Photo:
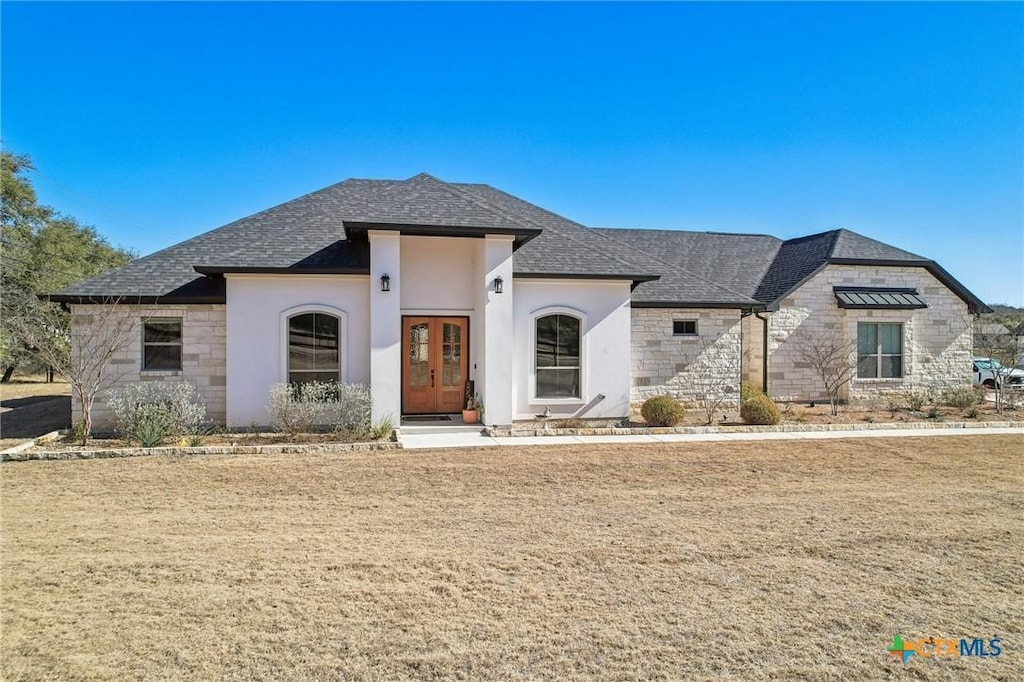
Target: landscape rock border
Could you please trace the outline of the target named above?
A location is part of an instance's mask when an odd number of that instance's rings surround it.
[[[164,447],[146,448],[136,447],[87,450],[31,451],[13,448],[0,453],[0,462],[15,462],[24,461],[98,459],[164,455],[187,456],[255,454],[256,455],[301,454],[384,451],[401,448],[400,443],[389,441],[358,443],[281,444],[273,445],[235,445],[188,447]]]
[[[1024,422],[1006,421],[978,422],[927,422],[894,422],[839,424],[787,424],[758,426],[754,425],[659,427],[554,428],[518,429],[505,426],[484,428],[484,435],[492,437],[582,436],[635,435],[702,434],[826,432],[835,431],[875,431],[921,429],[965,429],[1014,428],[1024,426]]]

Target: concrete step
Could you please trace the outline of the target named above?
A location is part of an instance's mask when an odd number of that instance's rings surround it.
[[[398,431],[400,436],[411,435],[452,434],[480,434],[483,430],[483,426],[479,425],[447,424],[443,422],[438,422],[434,423],[422,423],[404,424],[399,427]]]

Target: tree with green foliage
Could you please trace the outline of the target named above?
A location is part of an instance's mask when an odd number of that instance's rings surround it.
[[[131,252],[111,246],[94,228],[82,225],[76,220],[38,202],[34,188],[28,176],[34,169],[29,157],[2,150],[0,154],[0,293],[0,365],[3,369],[3,382],[8,381],[18,365],[43,361],[34,350],[30,339],[19,333],[38,320],[50,319],[52,304],[40,299],[40,295],[52,292],[75,282],[101,273],[128,262],[135,257]]]

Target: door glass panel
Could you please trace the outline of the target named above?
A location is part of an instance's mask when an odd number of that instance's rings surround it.
[[[462,329],[460,325],[449,323],[443,323],[442,371],[442,386],[458,386],[462,383],[461,370],[461,357],[462,353],[461,334]]]
[[[429,335],[427,322],[409,326],[409,386],[414,387],[424,387],[429,386]]]

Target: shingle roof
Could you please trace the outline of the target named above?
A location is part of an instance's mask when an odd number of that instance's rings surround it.
[[[637,249],[656,256],[662,263],[661,280],[640,285],[633,293],[634,302],[650,303],[676,301],[734,303],[757,306],[757,301],[753,296],[782,240],[766,235],[684,231],[601,228],[596,231],[611,239],[628,243]]]
[[[524,239],[514,257],[514,273],[521,277],[623,278],[634,281],[633,305],[714,305],[736,307],[761,307],[773,304],[828,262],[905,262],[926,267],[979,311],[986,306],[934,262],[844,229],[783,241],[771,236],[663,230],[592,229],[484,184],[447,183],[424,173],[405,180],[350,179],[275,206],[56,292],[53,299],[69,301],[115,297],[181,302],[224,301],[224,279],[199,273],[275,270],[311,272],[369,273],[369,247],[354,234],[356,224],[384,224],[416,228],[427,232],[444,227],[480,231],[513,231]]]
[[[195,265],[207,271],[222,269],[240,270],[278,268],[369,272],[369,254],[365,244],[346,240],[345,222],[511,229],[535,227],[544,229],[539,247],[519,249],[514,260],[517,273],[607,276],[639,280],[658,276],[651,271],[651,264],[624,246],[612,244],[582,226],[488,186],[446,183],[424,173],[404,181],[350,179],[265,210],[56,292],[53,300],[72,300],[82,297],[119,297],[167,300],[223,299],[223,285],[194,271]]]

